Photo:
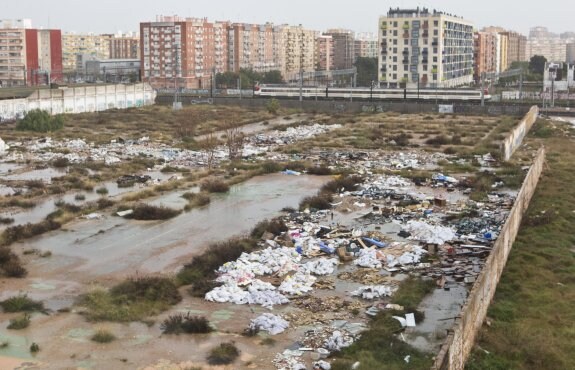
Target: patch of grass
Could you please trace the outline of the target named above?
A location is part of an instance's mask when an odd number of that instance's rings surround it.
[[[7,246],[15,242],[37,236],[49,231],[56,230],[60,228],[61,224],[51,219],[47,219],[34,224],[30,223],[22,225],[17,225],[6,228],[3,232],[0,237],[0,245]]]
[[[261,164],[261,167],[262,173],[266,174],[279,172],[282,170],[282,166],[280,163],[273,161],[266,161]]]
[[[466,366],[467,370],[492,369],[510,369],[525,370],[548,369],[575,369],[575,343],[573,331],[575,298],[575,236],[573,232],[575,195],[575,173],[572,168],[575,160],[575,148],[573,144],[573,131],[567,131],[567,125],[557,125],[557,129],[553,136],[543,138],[533,130],[527,137],[526,146],[537,147],[542,143],[546,147],[548,164],[545,168],[516,239],[487,315],[491,322],[491,326],[483,326],[479,334],[476,346]],[[549,213],[553,216],[545,217]]]
[[[13,198],[6,201],[1,202],[0,205],[3,208],[13,207],[17,207],[26,209],[30,209],[36,207],[36,203],[32,201],[28,200],[21,199],[15,198]]]
[[[425,143],[428,145],[436,146],[440,146],[450,144],[452,144],[452,140],[447,137],[448,136],[443,135],[439,135],[432,138],[426,140]]]
[[[358,190],[359,186],[363,181],[363,177],[355,175],[349,176],[341,176],[323,185],[319,192],[324,193],[335,193]]]
[[[102,289],[96,289],[89,293],[82,296],[79,301],[79,304],[87,309],[84,313],[88,320],[93,321],[112,321],[123,322],[138,321],[150,316],[158,314],[166,310],[171,306],[180,302],[182,298],[178,291],[176,286],[172,280],[167,278],[150,276],[130,278],[107,291]]]
[[[15,221],[14,220],[13,218],[4,217],[0,217],[0,224],[9,225],[7,224],[11,224]]]
[[[5,312],[32,312],[36,311],[43,312],[44,310],[44,306],[42,302],[33,300],[26,295],[28,294],[21,294],[12,297],[0,302],[0,305]]]
[[[133,209],[133,213],[125,217],[138,220],[164,220],[172,218],[180,214],[181,211],[162,206],[157,206],[146,204],[137,204]]]
[[[206,205],[210,204],[211,200],[210,195],[206,193],[200,192],[202,193],[195,193],[187,192],[182,195],[182,197],[188,200],[188,204],[186,205],[185,210],[188,211],[194,208],[206,206]]]
[[[277,218],[270,220],[264,220],[258,223],[252,230],[250,234],[251,238],[260,239],[264,233],[269,232],[275,236],[279,236],[284,232],[288,231],[288,227],[282,219]]]
[[[313,167],[308,167],[306,168],[306,172],[311,175],[326,176],[331,175],[333,171],[329,168],[324,166],[311,166]]]
[[[66,158],[65,157],[62,157],[58,158],[53,161],[52,162],[52,166],[56,168],[64,168],[69,166],[70,165],[70,161]]]
[[[40,348],[38,344],[34,342],[33,342],[30,347],[30,352],[34,354],[35,353],[39,352],[40,350]]]
[[[229,364],[235,361],[239,356],[240,352],[233,342],[225,342],[227,343],[222,343],[218,346],[212,349],[207,357],[208,363],[211,365],[224,365]]]
[[[323,210],[330,209],[331,207],[332,198],[331,194],[321,193],[314,196],[309,196],[302,199],[299,205],[299,209],[302,210],[308,209]]]
[[[74,198],[77,201],[84,201],[86,198],[84,194],[76,194]]]
[[[207,179],[201,183],[200,189],[203,191],[211,193],[224,193],[228,191],[229,191],[229,185],[225,182],[221,180],[217,179]]]
[[[106,187],[101,187],[96,190],[96,193],[100,195],[104,195],[108,194],[109,191],[108,190]]]
[[[180,334],[184,333],[189,334],[208,333],[214,330],[210,325],[209,321],[204,316],[192,316],[189,312],[185,314],[180,313],[172,315],[165,319],[160,326],[160,328],[164,334]]]
[[[24,329],[28,327],[29,326],[31,321],[30,319],[30,315],[27,313],[25,314],[12,319],[10,319],[9,326],[8,324],[7,329],[18,330]]]
[[[105,329],[98,329],[95,334],[91,337],[91,340],[98,343],[109,343],[115,340],[116,336],[111,332]]]
[[[350,346],[335,354],[336,359],[332,363],[332,368],[337,370],[350,369],[352,364],[359,360],[360,364],[357,369],[365,370],[378,369],[430,369],[432,362],[432,355],[420,352],[403,341],[396,334],[403,330],[400,323],[391,316],[402,313],[397,312],[381,311],[369,324],[369,329],[362,333],[361,337]],[[411,307],[417,307],[426,294],[431,291],[431,284],[413,277],[403,281],[393,298],[393,303],[404,304]],[[403,359],[408,355],[411,357],[408,365]]]

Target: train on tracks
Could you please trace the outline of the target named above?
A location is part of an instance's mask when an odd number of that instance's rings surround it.
[[[488,92],[475,89],[431,89],[427,88],[423,89],[391,89],[369,88],[348,88],[326,87],[301,87],[269,85],[256,85],[253,92],[254,98],[262,98],[295,99],[301,97],[307,100],[325,100],[352,99],[373,101],[392,100],[414,100],[448,102],[461,101],[480,102],[483,98],[486,102],[492,98]]]

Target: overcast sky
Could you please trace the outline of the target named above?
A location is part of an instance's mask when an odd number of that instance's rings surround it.
[[[154,21],[157,14],[199,17],[206,17],[210,20],[230,20],[235,22],[262,23],[269,21],[278,24],[285,23],[295,25],[301,24],[305,27],[321,31],[330,28],[348,28],[358,32],[376,32],[378,16],[386,13],[390,7],[426,7],[433,8],[461,16],[475,23],[478,28],[491,25],[506,27],[527,34],[531,26],[546,26],[553,32],[575,31],[575,24],[571,19],[575,6],[573,0],[522,1],[484,0],[389,1],[384,0],[224,0],[59,0],[0,0],[0,18],[31,18],[35,28],[58,28],[65,31],[104,33],[114,33],[119,30],[124,31],[138,31],[140,21]]]

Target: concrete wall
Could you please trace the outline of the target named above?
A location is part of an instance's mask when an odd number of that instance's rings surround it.
[[[503,160],[508,161],[511,157],[516,149],[520,147],[524,138],[530,130],[537,118],[539,113],[539,110],[537,106],[532,106],[530,110],[502,143],[502,148]]]
[[[305,100],[301,102],[298,100],[283,100],[280,101],[280,106],[285,108],[300,109],[310,112],[335,113],[389,112],[394,112],[406,114],[429,113],[438,113],[438,106],[446,104],[440,101],[438,105],[433,103],[427,102],[378,102],[371,103],[364,101],[319,101]],[[490,105],[482,106],[478,104],[464,103],[453,104],[453,114],[482,115],[515,115],[520,116],[525,114],[529,110],[529,106],[521,105]],[[260,108],[265,107],[269,100],[248,98],[243,99],[233,98],[224,98],[218,97],[212,99],[213,103],[219,105],[237,105],[245,107],[256,107]],[[173,100],[173,96],[158,96],[155,101],[160,104],[172,104]],[[201,99],[194,97],[180,97],[180,101],[185,105]]]
[[[21,117],[28,111],[35,109],[46,110],[52,114],[93,112],[111,109],[120,109],[154,104],[156,95],[155,91],[147,84],[139,84],[126,85],[122,84],[52,89],[38,89],[25,99],[12,99],[0,100],[0,121],[15,119]]]
[[[527,209],[532,196],[538,183],[543,167],[545,159],[545,150],[541,147],[527,175],[513,207],[488,258],[469,295],[468,299],[455,323],[455,328],[448,336],[437,356],[432,370],[462,370],[471,351],[478,331],[481,327],[494,294],[522,220],[523,215]]]

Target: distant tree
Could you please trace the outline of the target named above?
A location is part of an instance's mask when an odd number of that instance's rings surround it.
[[[525,71],[527,71],[529,68],[529,62],[519,61],[515,61],[511,63],[510,68],[511,69],[521,69]]]
[[[529,69],[531,73],[543,75],[544,73],[545,63],[546,65],[547,60],[544,56],[538,55],[534,55],[530,60],[529,65]]]
[[[359,86],[367,87],[371,86],[372,81],[378,81],[378,75],[377,70],[378,66],[378,62],[377,58],[362,57],[358,57],[354,65],[357,69],[357,79],[356,83],[358,87]]]
[[[237,73],[231,72],[226,72],[222,73],[217,73],[216,76],[216,87],[219,88],[237,88],[237,83],[239,76]]]
[[[219,144],[219,141],[217,137],[214,133],[209,133],[205,139],[198,142],[198,145],[203,154],[207,166],[210,171],[213,167],[215,162],[215,154]]]
[[[271,70],[273,71],[265,72],[262,77],[261,83],[272,84],[280,84],[284,83],[284,81],[282,76],[281,71],[277,70]]]
[[[64,124],[64,117],[60,115],[51,116],[47,111],[39,109],[35,109],[26,113],[26,115],[20,120],[17,123],[16,129],[24,131],[47,132],[55,131],[63,128]]]

